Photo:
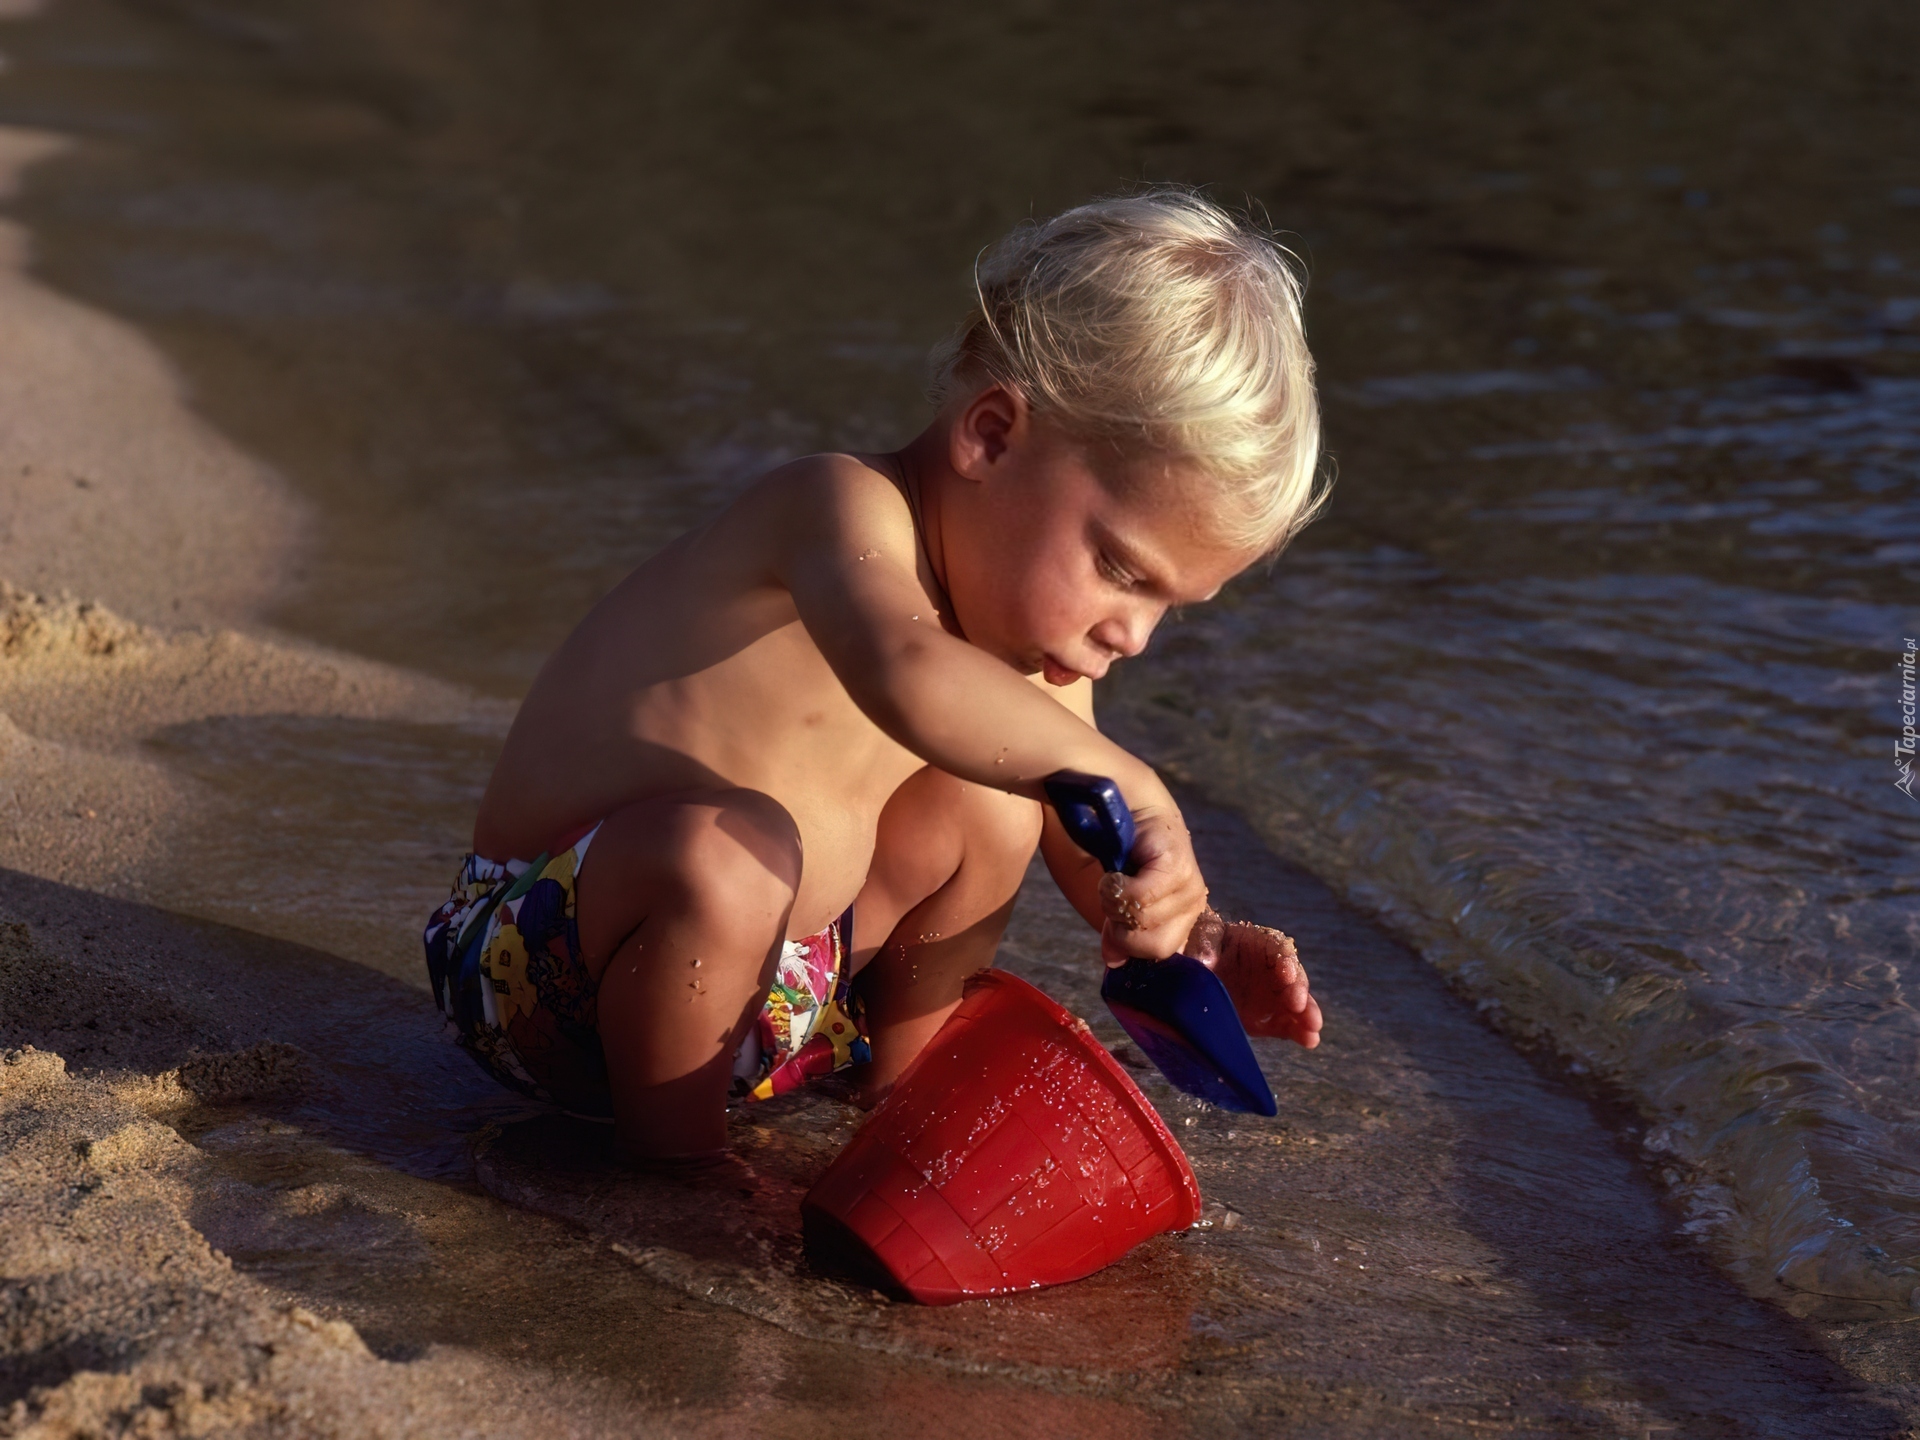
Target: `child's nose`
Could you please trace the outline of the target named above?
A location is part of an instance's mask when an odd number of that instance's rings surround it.
[[[1141,607],[1109,618],[1096,629],[1093,636],[1097,643],[1121,657],[1134,657],[1144,650],[1163,611],[1158,607]]]

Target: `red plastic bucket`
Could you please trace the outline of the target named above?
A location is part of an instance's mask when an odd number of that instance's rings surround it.
[[[1185,1156],[1145,1096],[1081,1021],[1033,986],[1003,971],[983,971],[968,980],[962,1003],[807,1195],[801,1208],[810,1249],[831,1264],[929,1305],[1072,1282],[1111,1263],[1154,1234],[1190,1226],[1200,1213],[1201,1196]]]

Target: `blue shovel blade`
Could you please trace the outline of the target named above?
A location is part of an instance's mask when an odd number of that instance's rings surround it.
[[[1178,1089],[1227,1110],[1276,1116],[1276,1103],[1223,982],[1200,961],[1181,953],[1160,961],[1137,959],[1107,971],[1101,994],[1117,1020],[1144,1053]]]

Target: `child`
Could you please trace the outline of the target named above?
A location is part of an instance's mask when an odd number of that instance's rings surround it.
[[[623,1152],[653,1162],[700,1162],[723,1153],[728,1091],[785,1089],[799,1073],[856,1061],[860,1095],[878,1098],[954,1009],[966,975],[989,965],[1036,844],[1065,895],[1100,933],[1108,964],[1188,950],[1216,966],[1251,1032],[1317,1044],[1322,1017],[1284,935],[1214,917],[1180,812],[1153,770],[1094,729],[1092,686],[1116,659],[1138,654],[1169,607],[1209,600],[1230,577],[1284,545],[1315,512],[1318,417],[1295,279],[1276,245],[1195,194],[1167,189],[1097,202],[1017,230],[977,268],[977,307],[937,358],[936,419],[896,454],[813,456],[776,468],[719,515],[643,564],[598,604],[544,666],[519,712],[480,806],[472,856],[425,934],[434,987],[477,1059],[504,1083],[577,1112],[611,1117]],[[1113,777],[1135,812],[1135,875],[1105,877],[1038,802],[1044,777],[1065,768]]]

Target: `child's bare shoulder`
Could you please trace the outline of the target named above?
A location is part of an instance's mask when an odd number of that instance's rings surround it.
[[[913,539],[913,515],[899,484],[865,458],[847,453],[829,452],[805,456],[785,463],[764,474],[741,498],[734,509],[749,523],[777,527],[780,535],[804,542],[828,539]]]

